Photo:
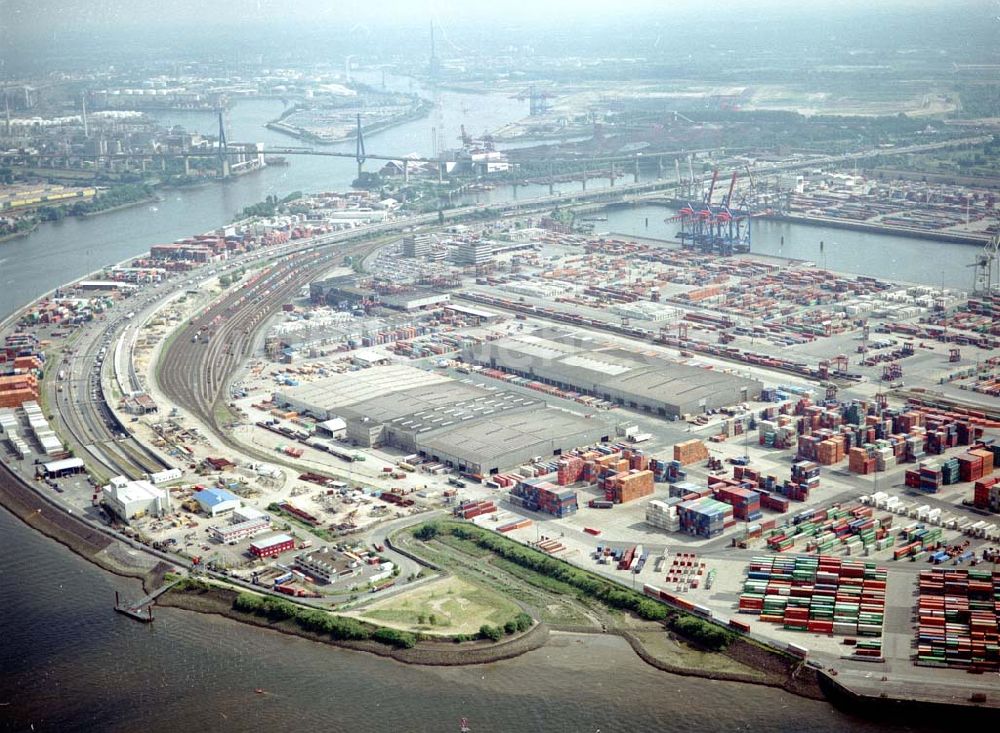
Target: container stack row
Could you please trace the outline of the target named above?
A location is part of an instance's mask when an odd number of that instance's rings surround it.
[[[1000,512],[1000,480],[995,476],[978,480],[974,486],[973,502],[976,507],[982,509],[994,512]]]
[[[696,439],[692,439],[681,443],[675,444],[673,448],[673,456],[674,460],[685,466],[690,464],[708,460],[709,456],[707,448],[702,441]]]
[[[532,524],[532,520],[526,518],[508,523],[497,527],[497,531],[500,533],[505,533],[528,527]]]
[[[892,546],[895,540],[891,533],[892,515],[875,519],[872,507],[858,506],[835,506],[823,510],[808,510],[793,518],[792,525],[773,530],[767,540],[768,548],[778,552],[784,552],[797,545],[807,552],[823,553],[841,549],[848,555],[858,555],[875,550],[882,550]]]
[[[678,507],[681,531],[706,538],[713,538],[721,535],[726,527],[732,526],[735,522],[733,515],[733,507],[729,505],[710,498],[705,497],[681,503]]]
[[[510,499],[512,503],[532,511],[541,511],[557,517],[563,517],[576,512],[578,508],[576,492],[542,480],[535,479],[519,481],[510,491]]]
[[[492,500],[484,500],[482,501],[470,501],[464,502],[453,510],[455,515],[465,519],[472,519],[474,517],[497,512],[497,508]]]
[[[941,541],[942,531],[940,527],[927,526],[923,523],[918,523],[901,529],[898,544],[893,554],[896,561],[905,557],[915,560],[922,558],[930,551],[937,548]]]
[[[607,479],[604,484],[605,500],[618,504],[625,503],[653,494],[654,490],[653,472],[647,470],[643,471],[632,470],[619,473]]]
[[[836,557],[822,556],[755,557],[749,565],[738,607],[740,612],[759,615],[762,621],[778,624],[789,630],[841,635],[882,636],[885,608],[886,570],[871,562],[849,561]]]
[[[919,599],[917,609],[917,664],[962,667],[984,672],[1000,672],[1000,573],[974,569],[962,570],[933,569],[920,572],[919,581]]]

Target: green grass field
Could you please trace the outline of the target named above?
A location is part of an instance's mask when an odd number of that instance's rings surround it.
[[[402,629],[431,633],[452,634],[476,634],[482,624],[501,626],[516,615],[520,610],[515,604],[502,596],[487,589],[475,586],[459,578],[451,576],[376,603],[360,612],[360,618]]]

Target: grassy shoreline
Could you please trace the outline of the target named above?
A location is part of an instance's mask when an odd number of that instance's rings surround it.
[[[460,666],[493,662],[516,657],[545,645],[549,637],[549,628],[543,624],[536,624],[524,633],[495,643],[479,640],[459,643],[449,640],[420,639],[410,648],[395,646],[372,639],[334,639],[330,634],[306,629],[290,619],[273,620],[233,608],[238,594],[234,591],[217,587],[205,589],[192,586],[182,587],[168,592],[158,600],[158,605],[220,616],[239,622],[337,647],[374,654],[410,664],[433,666]]]

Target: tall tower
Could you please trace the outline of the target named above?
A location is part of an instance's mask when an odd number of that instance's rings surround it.
[[[82,95],[82,120],[84,136],[85,138],[89,138],[89,131],[87,114],[86,101],[86,91]]]
[[[435,45],[434,26],[433,19],[430,23],[430,46],[429,75],[432,80],[438,80],[440,73],[440,63],[436,55]]]

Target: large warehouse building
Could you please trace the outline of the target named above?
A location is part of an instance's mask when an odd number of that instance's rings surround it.
[[[676,364],[654,354],[633,351],[595,339],[582,333],[553,328],[482,343],[465,349],[462,356],[466,361],[502,370],[571,391],[584,392],[629,408],[667,417],[695,414],[757,398],[763,387],[762,382],[714,370]]]
[[[437,461],[467,473],[489,476],[538,457],[550,457],[568,449],[605,440],[614,434],[613,428],[599,418],[589,418],[548,407],[541,399],[511,391],[491,390],[452,380],[446,376],[403,365],[394,365],[338,375],[274,394],[277,404],[325,421],[337,416],[345,422],[347,438],[364,447],[390,446]]]

